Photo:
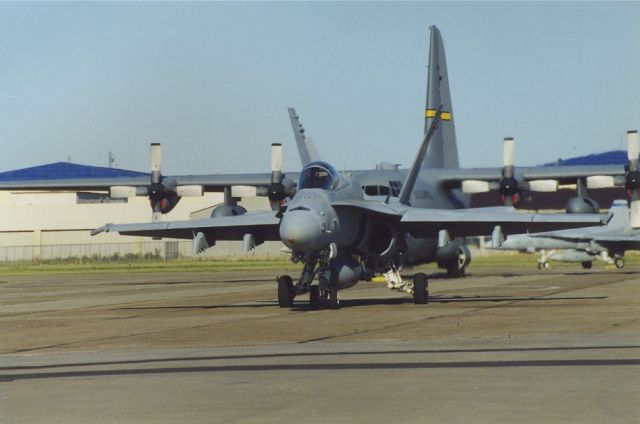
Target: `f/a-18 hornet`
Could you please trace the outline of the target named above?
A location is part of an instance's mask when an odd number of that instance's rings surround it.
[[[583,268],[590,269],[594,260],[598,259],[608,263],[613,263],[618,268],[624,268],[624,255],[626,250],[640,250],[640,229],[630,227],[630,211],[626,199],[622,199],[614,201],[610,210],[612,218],[605,226],[599,227],[561,230],[531,234],[525,234],[509,235],[499,249],[533,252],[539,251],[538,268],[543,269],[549,268],[549,261],[553,260],[565,262],[580,262]]]
[[[596,214],[529,214],[516,212],[510,207],[467,209],[469,198],[459,187],[463,180],[501,178],[500,169],[460,172],[452,107],[442,38],[437,28],[431,26],[431,34],[424,138],[411,168],[382,167],[376,170],[339,172],[329,163],[321,161],[305,141],[302,132],[297,133],[299,152],[304,166],[298,174],[286,174],[281,171],[282,145],[272,145],[272,170],[268,193],[270,200],[280,205],[274,210],[246,212],[227,204],[226,213],[206,219],[128,224],[107,224],[93,232],[117,232],[126,235],[192,239],[196,251],[215,245],[216,240],[242,240],[247,248],[269,240],[281,240],[291,251],[291,261],[303,263],[302,273],[295,281],[288,275],[278,276],[278,302],[281,307],[290,307],[295,297],[309,292],[311,309],[317,309],[322,303],[336,309],[339,305],[338,290],[350,287],[379,273],[385,275],[389,287],[413,293],[414,302],[419,304],[428,302],[427,276],[423,273],[416,274],[412,281],[404,281],[399,275],[399,267],[436,261],[452,274],[461,274],[471,258],[463,241],[463,237],[491,234],[495,244],[499,244],[507,234],[597,225],[604,223],[607,218]],[[160,182],[162,178],[159,171],[151,177]],[[293,124],[298,120],[294,113],[290,111]],[[160,161],[152,154],[152,163]]]

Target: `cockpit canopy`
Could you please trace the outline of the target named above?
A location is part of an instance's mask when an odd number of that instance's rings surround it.
[[[315,161],[306,165],[301,172],[298,179],[298,189],[307,189],[316,188],[328,190],[332,190],[336,186],[338,179],[338,174],[334,167],[326,162]]]

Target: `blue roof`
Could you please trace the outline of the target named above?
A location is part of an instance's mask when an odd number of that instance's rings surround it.
[[[58,162],[54,163],[0,173],[0,181],[44,180],[69,179],[94,178],[106,178],[129,177],[144,176],[149,174],[141,172],[112,168],[76,164],[68,162]]]
[[[627,164],[627,152],[623,150],[615,150],[602,153],[588,155],[574,158],[564,159],[558,159],[558,161],[544,164],[543,166],[570,165],[623,165]]]

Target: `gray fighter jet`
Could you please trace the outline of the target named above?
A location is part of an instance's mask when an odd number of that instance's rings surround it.
[[[295,281],[288,275],[278,277],[278,302],[281,307],[290,307],[296,296],[309,293],[311,308],[316,309],[323,303],[334,309],[339,306],[338,291],[379,274],[384,275],[390,288],[411,292],[415,303],[427,303],[428,287],[426,275],[418,272],[410,283],[400,278],[399,267],[435,261],[453,275],[462,275],[471,257],[462,239],[467,236],[491,234],[495,244],[501,242],[506,234],[588,226],[603,223],[607,218],[592,214],[532,214],[518,213],[511,207],[467,209],[468,196],[452,186],[459,178],[450,178],[459,172],[456,140],[443,45],[439,31],[431,26],[431,39],[424,138],[412,167],[408,170],[386,167],[368,171],[352,171],[340,173],[329,163],[318,160],[300,130],[296,137],[304,166],[298,175],[295,187],[286,182],[282,170],[282,145],[272,145],[272,170],[269,197],[274,202],[281,202],[278,211],[258,211],[199,220],[116,225],[108,224],[93,232],[117,232],[126,235],[192,239],[196,251],[213,246],[217,240],[242,240],[247,249],[266,240],[281,240],[291,251],[291,260],[304,264],[301,276]],[[297,116],[291,110],[292,124]]]
[[[633,229],[630,224],[630,211],[626,200],[615,200],[610,210],[612,218],[605,226],[597,228],[585,228],[578,230],[562,230],[532,234],[509,235],[499,249],[526,251],[532,252],[540,251],[541,255],[538,260],[538,269],[549,268],[549,260],[554,260],[568,262],[580,262],[585,269],[591,268],[594,260],[602,260],[609,263],[614,263],[617,268],[624,268],[624,253],[628,250],[640,250],[640,229]]]

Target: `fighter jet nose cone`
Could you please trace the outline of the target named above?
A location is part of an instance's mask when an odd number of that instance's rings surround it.
[[[307,211],[293,211],[285,213],[282,219],[279,230],[281,241],[288,247],[296,251],[305,252],[311,251],[319,249],[322,244],[322,240],[323,234],[321,222],[318,215],[314,212],[306,210]]]

